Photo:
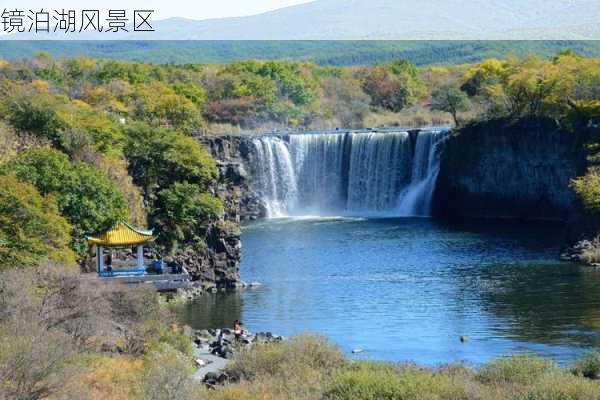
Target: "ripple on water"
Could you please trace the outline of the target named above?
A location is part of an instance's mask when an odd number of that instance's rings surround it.
[[[242,231],[243,255],[241,274],[244,281],[260,281],[263,287],[228,295],[205,296],[185,311],[185,318],[196,327],[220,326],[228,320],[240,319],[253,331],[270,330],[287,336],[307,331],[322,333],[336,342],[347,352],[359,347],[365,352],[354,356],[398,361],[411,360],[430,365],[463,360],[475,364],[503,354],[528,351],[553,357],[560,362],[568,362],[587,348],[600,346],[600,272],[554,261],[559,252],[561,227],[552,225],[520,225],[508,222],[470,222],[453,225],[426,219],[372,219],[339,217],[311,218],[290,218],[247,225]],[[457,339],[463,335],[469,336],[469,342],[462,343]]]

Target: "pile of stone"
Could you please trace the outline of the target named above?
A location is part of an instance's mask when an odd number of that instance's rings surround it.
[[[237,338],[232,329],[224,328],[220,329],[197,330],[193,332],[194,342],[196,346],[195,352],[197,356],[196,362],[200,372],[199,378],[209,387],[214,387],[218,385],[222,385],[230,381],[230,377],[223,371],[228,362],[232,359],[236,351],[253,345],[257,343],[276,343],[283,340],[282,336],[275,335],[270,332],[260,332],[255,334],[246,330]]]
[[[199,330],[195,332],[194,342],[198,348],[210,351],[211,354],[227,359],[231,359],[235,350],[244,347],[249,346],[255,343],[264,343],[279,342],[284,339],[280,336],[274,335],[270,332],[261,332],[254,334],[246,330],[237,338],[232,329],[227,328],[219,329]]]
[[[572,246],[568,248],[561,254],[560,258],[564,261],[568,261],[587,264],[594,266],[600,266],[600,264],[594,263],[590,264],[584,256],[587,253],[598,251],[595,247],[594,243],[589,240],[581,240]]]

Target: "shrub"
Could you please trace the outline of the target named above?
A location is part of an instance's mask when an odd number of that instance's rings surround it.
[[[571,370],[574,374],[579,376],[583,376],[587,378],[595,378],[600,377],[600,351],[596,351],[587,354],[576,361]]]
[[[492,361],[484,366],[478,373],[477,378],[482,382],[488,384],[497,384],[499,385],[508,383],[515,384],[530,384],[548,374],[558,372],[556,364],[551,361],[526,355],[513,355]]]
[[[172,321],[171,316],[167,309],[163,307],[155,290],[151,285],[144,285],[134,288],[125,288],[121,290],[112,292],[110,298],[112,319],[121,325],[126,342],[124,351],[133,354],[140,354],[146,349],[147,345],[154,343],[166,324]]]
[[[522,391],[515,397],[520,400],[600,400],[600,383],[565,373],[559,373],[557,374],[550,374],[541,378],[530,387]]]
[[[317,400],[323,400],[323,384],[318,380],[319,373],[314,371],[314,376],[291,376],[284,379],[280,377],[272,377],[264,376],[256,379],[251,382],[245,381],[227,386],[214,391],[209,392],[209,400]]]
[[[71,225],[59,214],[57,205],[53,197],[43,198],[33,185],[21,182],[13,175],[0,176],[0,268],[6,268],[38,265],[45,260],[52,260],[73,263],[75,258],[73,253],[68,246],[71,239]]]
[[[591,172],[586,175],[572,180],[571,186],[581,201],[586,210],[592,213],[596,213],[600,212],[600,174],[595,172]]]
[[[432,371],[409,366],[399,369],[391,365],[362,362],[335,376],[324,397],[333,400],[351,400],[356,399],[371,400],[422,399],[437,399],[458,400],[467,398],[464,388],[453,382],[449,376],[442,374],[437,374]]]
[[[86,369],[79,379],[80,385],[85,389],[85,393],[93,399],[129,400],[139,395],[138,390],[139,384],[144,368],[144,364],[142,359],[128,356],[95,356],[86,362]]]
[[[172,329],[171,327],[163,326],[159,331],[159,333],[156,339],[154,346],[159,346],[163,344],[167,344],[185,356],[191,358],[193,355],[193,343],[190,337],[184,333],[181,329]]]
[[[62,331],[55,329],[47,329],[35,321],[19,320],[12,320],[4,323],[0,326],[0,398],[7,399],[24,399],[33,400],[45,398],[60,391],[70,374],[70,370],[76,354],[69,337]]]
[[[163,344],[146,355],[144,365],[144,371],[140,383],[140,399],[149,400],[181,399],[182,400],[191,399],[197,400],[200,389],[199,382],[193,379],[193,369],[191,360],[167,344]]]
[[[259,344],[247,349],[243,349],[237,353],[233,361],[227,368],[227,372],[234,378],[251,380],[263,376],[287,376],[300,375],[310,370],[330,373],[344,366],[346,362],[340,350],[322,337],[313,335],[303,335],[278,344]]]
[[[15,269],[7,270],[2,273],[0,285],[0,320],[23,320],[35,322],[45,329],[59,329],[70,336],[73,343],[86,348],[94,337],[98,337],[112,333],[110,311],[104,286],[96,286],[93,281],[81,279],[79,271],[75,268],[67,268],[51,264],[41,267],[32,268],[26,271]]]

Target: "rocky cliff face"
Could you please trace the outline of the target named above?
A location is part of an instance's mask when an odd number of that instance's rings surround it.
[[[233,173],[220,165],[220,178],[213,188],[213,192],[222,199],[224,206],[224,213],[222,217],[209,225],[203,235],[207,247],[202,249],[192,248],[186,248],[177,252],[172,261],[176,264],[185,267],[194,279],[206,287],[233,288],[240,283],[239,270],[239,264],[241,259],[240,220],[239,204],[237,200],[240,191],[239,180],[230,180]]]
[[[497,120],[469,125],[454,133],[447,141],[443,150],[440,172],[434,198],[434,213],[439,216],[456,218],[467,217],[509,217],[525,219],[552,219],[566,221],[577,206],[574,194],[569,187],[570,179],[585,173],[585,163],[581,135],[563,130],[554,121],[545,119],[533,119],[511,124],[504,120]]]
[[[193,278],[205,287],[234,288],[240,284],[239,267],[241,256],[240,223],[246,219],[256,218],[259,212],[249,190],[248,178],[243,161],[247,151],[246,141],[234,136],[215,138],[197,138],[209,151],[217,161],[219,172],[219,178],[212,189],[215,194],[222,199],[224,206],[224,214],[221,219],[209,225],[203,235],[206,245],[204,249],[189,248],[179,251],[174,257],[172,261],[186,268]]]
[[[234,136],[223,136],[219,137],[196,137],[200,141],[216,160],[219,168],[219,179],[211,190],[222,199],[224,206],[224,214],[221,219],[209,225],[204,233],[205,249],[188,248],[180,251],[173,257],[173,262],[186,268],[195,280],[207,287],[215,286],[219,288],[234,288],[240,284],[239,269],[241,254],[240,226],[243,221],[255,219],[264,216],[264,210],[250,188],[249,175],[246,170],[252,157],[252,147],[249,138]]]
[[[254,220],[265,216],[265,209],[260,200],[251,189],[251,177],[252,173],[249,169],[251,165],[255,165],[254,159],[255,155],[251,136],[246,136],[224,135],[226,136],[202,137],[197,138],[205,147],[217,161],[221,172],[221,185],[225,192],[229,194],[231,203],[236,205],[238,216],[240,221]]]

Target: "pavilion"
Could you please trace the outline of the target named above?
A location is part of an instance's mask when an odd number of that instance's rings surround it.
[[[156,238],[152,230],[146,230],[137,228],[125,222],[119,222],[106,232],[95,237],[86,237],[88,244],[96,246],[96,261],[97,271],[100,276],[117,276],[142,275],[146,273],[146,267],[144,263],[144,245],[153,242]],[[137,263],[129,268],[123,268],[115,269],[114,265],[106,266],[104,256],[104,250],[107,249],[112,253],[115,248],[132,248],[137,246]]]

